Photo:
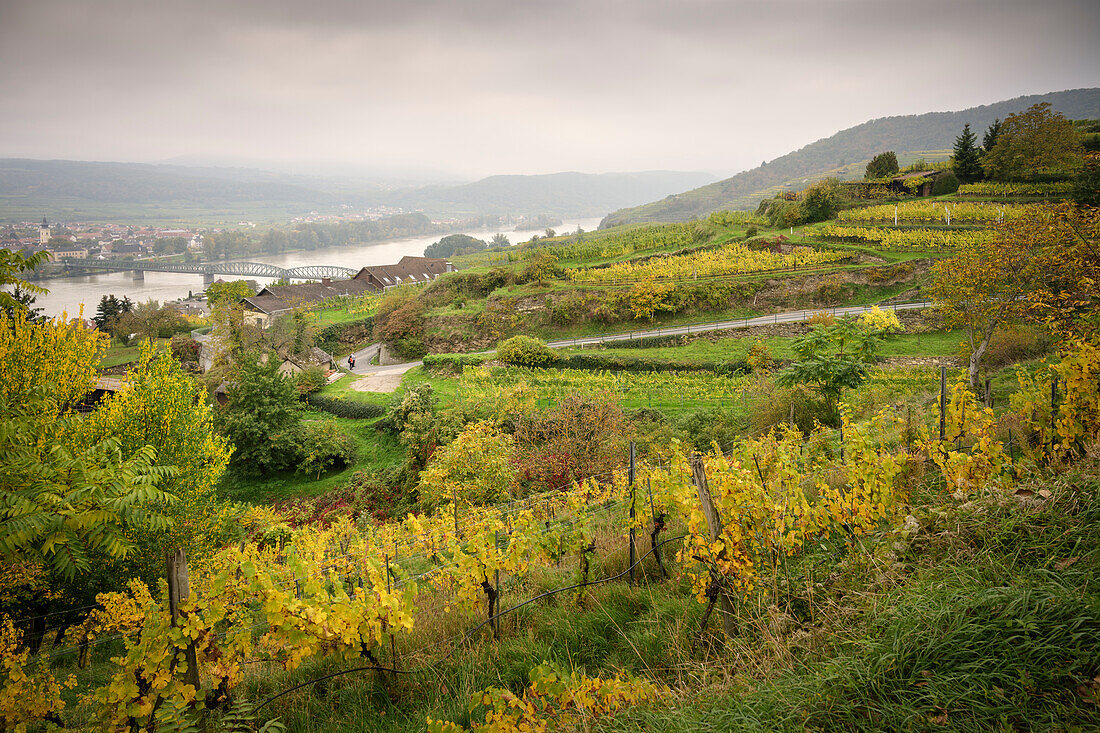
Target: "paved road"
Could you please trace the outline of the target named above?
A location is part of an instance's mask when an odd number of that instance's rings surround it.
[[[850,307],[821,308],[782,313],[759,317],[677,327],[662,327],[625,333],[549,341],[547,345],[553,348],[567,347],[658,336],[692,334],[710,331],[806,321],[815,314],[823,312],[838,316],[857,315],[870,310],[876,306],[848,306]],[[918,302],[882,306],[878,306],[885,310],[910,310],[931,307],[932,302]]]
[[[421,361],[410,362],[391,365],[378,365],[370,364],[370,360],[377,355],[380,345],[379,343],[374,343],[355,351],[355,368],[348,370],[347,365],[347,357],[343,358],[339,363],[340,368],[355,374],[363,375],[379,373],[392,374],[401,374],[417,366],[422,365]]]
[[[870,310],[876,306],[848,306],[850,307],[821,308],[788,312],[752,318],[673,327],[665,327],[614,334],[559,340],[548,342],[548,347],[557,348],[594,344],[658,336],[694,334],[711,331],[805,321],[816,314],[824,312],[838,316],[857,315]],[[379,344],[375,343],[356,351],[356,366],[352,373],[363,375],[379,373],[392,374],[401,374],[417,366],[423,365],[421,361],[410,362],[387,366],[373,365],[369,363],[378,350]],[[933,303],[925,301],[881,306],[885,310],[911,310],[931,307]],[[346,357],[340,364],[342,369],[347,369]],[[477,353],[494,353],[490,350]]]

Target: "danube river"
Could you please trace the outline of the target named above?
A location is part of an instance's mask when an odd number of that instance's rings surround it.
[[[36,282],[51,291],[37,297],[36,306],[42,308],[44,314],[52,316],[65,312],[74,317],[83,303],[85,317],[93,316],[102,296],[112,294],[118,297],[128,297],[135,302],[151,300],[170,301],[186,297],[191,292],[200,292],[203,287],[201,274],[145,272],[145,281],[134,282],[129,271],[88,276],[50,279]],[[370,265],[394,264],[405,255],[422,256],[425,248],[445,235],[438,234],[433,236],[381,241],[345,247],[336,247],[274,255],[256,254],[246,259],[287,268],[309,265],[336,265],[354,268]],[[574,232],[579,226],[588,232],[599,225],[599,218],[568,219],[554,229],[558,232]],[[488,240],[501,229],[476,229],[463,232],[479,239]],[[513,244],[525,241],[538,232],[505,232]],[[256,278],[261,285],[269,283],[270,279]]]

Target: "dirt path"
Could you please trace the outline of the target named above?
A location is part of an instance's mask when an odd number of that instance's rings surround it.
[[[370,371],[362,375],[351,384],[350,388],[357,391],[392,393],[399,387],[405,372],[422,363],[418,361],[386,367],[372,367]]]

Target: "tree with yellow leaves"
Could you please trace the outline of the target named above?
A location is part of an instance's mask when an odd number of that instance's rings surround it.
[[[970,346],[968,370],[971,388],[977,391],[982,358],[998,326],[1024,312],[1026,303],[1023,299],[1032,289],[1032,257],[1024,243],[1014,236],[1015,224],[1010,222],[998,228],[997,235],[992,241],[967,243],[954,257],[938,261],[932,268],[932,282],[929,291],[948,328],[960,327],[966,330]]]
[[[162,464],[176,466],[176,474],[162,487],[176,499],[168,513],[175,520],[169,530],[133,537],[151,550],[134,571],[146,576],[161,569],[161,550],[167,546],[185,547],[190,557],[200,558],[216,548],[214,537],[218,515],[215,491],[217,483],[227,466],[232,450],[226,438],[215,432],[212,409],[201,386],[184,372],[179,363],[168,352],[147,341],[142,345],[139,359],[124,378],[122,389],[105,398],[97,408],[83,419],[77,432],[80,440],[87,445],[106,438],[117,440],[123,455],[129,457],[151,445]]]

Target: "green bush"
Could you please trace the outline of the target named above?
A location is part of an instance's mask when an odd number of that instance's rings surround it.
[[[931,192],[932,196],[937,196],[956,193],[961,183],[954,173],[950,172],[946,172],[936,177],[933,184]]]
[[[713,407],[700,409],[681,416],[674,420],[673,425],[693,447],[701,451],[709,450],[712,443],[717,442],[720,446],[727,447],[740,438],[744,426],[732,410]]]
[[[342,431],[338,423],[330,419],[305,421],[300,431],[297,444],[299,459],[296,471],[314,475],[318,479],[323,472],[335,469],[342,469],[354,464],[356,457],[356,447],[354,441]]]
[[[479,354],[428,354],[423,359],[423,364],[426,370],[434,374],[461,374],[465,366],[478,366],[493,358],[489,355]]]
[[[574,354],[561,357],[553,366],[557,368],[570,369],[582,369],[600,371],[653,372],[690,371],[702,371],[715,372],[723,374],[744,373],[752,371],[743,360],[736,360],[719,362],[711,361],[680,361],[599,353],[597,352]]]
[[[339,417],[355,419],[370,419],[381,417],[386,411],[384,407],[374,404],[333,398],[314,393],[306,395],[305,400],[310,407]]]
[[[312,366],[299,373],[296,377],[296,387],[301,395],[311,394],[320,390],[327,384],[327,380],[324,367],[318,366]]]
[[[535,367],[548,365],[558,359],[558,355],[543,342],[535,338],[519,335],[500,343],[497,349],[497,358],[506,363],[519,366]]]

